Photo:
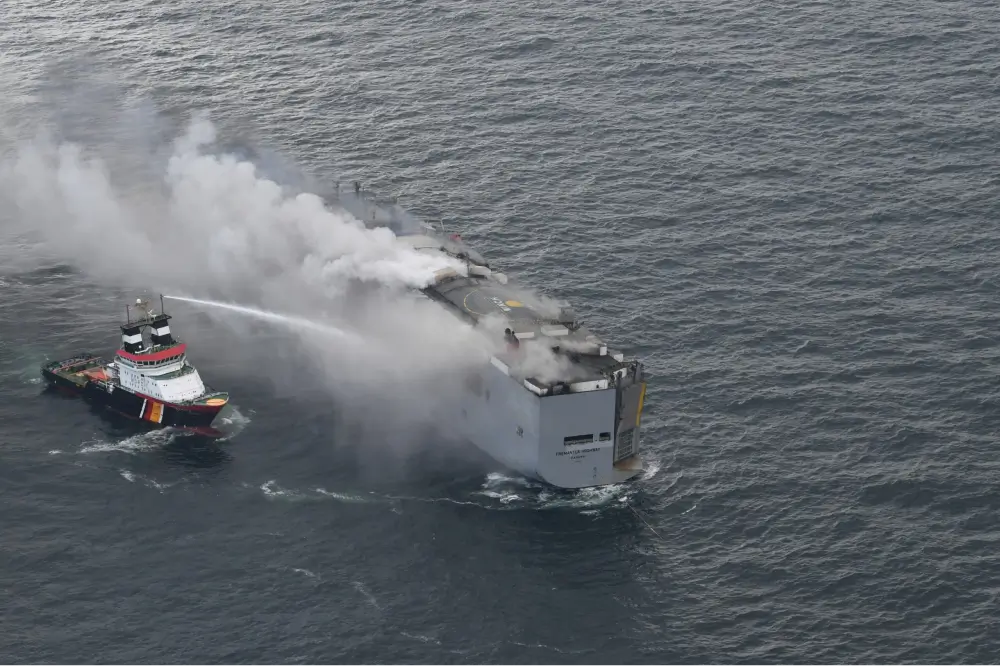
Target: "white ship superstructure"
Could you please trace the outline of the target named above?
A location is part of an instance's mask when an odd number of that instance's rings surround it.
[[[110,363],[92,354],[83,354],[67,359],[47,363],[42,368],[42,374],[52,385],[80,393],[90,400],[127,416],[157,425],[199,429],[207,433],[214,419],[228,402],[229,394],[208,389],[196,369],[187,361],[187,344],[174,340],[169,327],[170,316],[163,312],[161,296],[161,313],[154,313],[148,302],[137,299],[136,306],[126,306],[126,322],[121,325],[121,346]]]
[[[338,203],[368,226],[386,226],[393,230],[400,241],[422,252],[444,254],[464,262],[465,271],[440,270],[434,283],[422,292],[473,326],[485,327],[506,340],[506,350],[492,355],[479,372],[469,377],[461,411],[464,430],[475,445],[509,468],[558,487],[575,488],[623,482],[643,471],[639,453],[641,417],[646,386],[642,364],[610,348],[603,340],[580,324],[571,309],[549,305],[495,270],[457,235],[438,233],[391,201],[373,197],[356,185],[338,192]],[[539,358],[547,367],[541,373]]]

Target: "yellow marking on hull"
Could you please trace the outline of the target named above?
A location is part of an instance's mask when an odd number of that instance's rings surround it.
[[[148,415],[148,420],[152,422],[161,423],[163,414],[163,404],[155,401],[153,401]]]
[[[218,398],[212,398],[205,401],[205,404],[209,406],[215,406],[224,405],[227,403],[227,399]]]
[[[505,304],[510,307],[523,307],[523,303],[519,301],[515,300],[507,300],[506,299]]]
[[[636,421],[636,427],[639,427],[643,408],[644,404],[644,400],[647,384],[643,382],[638,406],[637,410]]]

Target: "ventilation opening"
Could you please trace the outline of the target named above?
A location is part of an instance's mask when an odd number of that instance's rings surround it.
[[[611,433],[609,432],[601,432],[599,438],[600,441],[610,441],[611,437]]]
[[[619,432],[617,441],[616,450],[614,458],[616,462],[629,457],[636,453],[634,437],[636,431],[634,428],[623,432]]]
[[[581,435],[568,437],[564,438],[564,446],[572,446],[594,442],[594,438],[593,434],[588,434],[586,435]]]

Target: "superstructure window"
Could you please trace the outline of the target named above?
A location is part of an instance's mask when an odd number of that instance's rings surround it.
[[[564,446],[571,446],[590,443],[594,441],[594,434],[588,434],[586,435],[581,435],[568,437],[564,438]]]
[[[612,438],[610,432],[602,432],[599,437],[600,441],[608,441]]]

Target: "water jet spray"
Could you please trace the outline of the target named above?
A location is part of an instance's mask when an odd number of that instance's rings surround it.
[[[360,338],[354,334],[334,326],[291,315],[287,315],[231,303],[201,299],[175,295],[164,295],[164,298],[186,302],[199,305],[218,308],[268,321],[278,323],[293,328],[308,330],[338,337],[360,343]]]

